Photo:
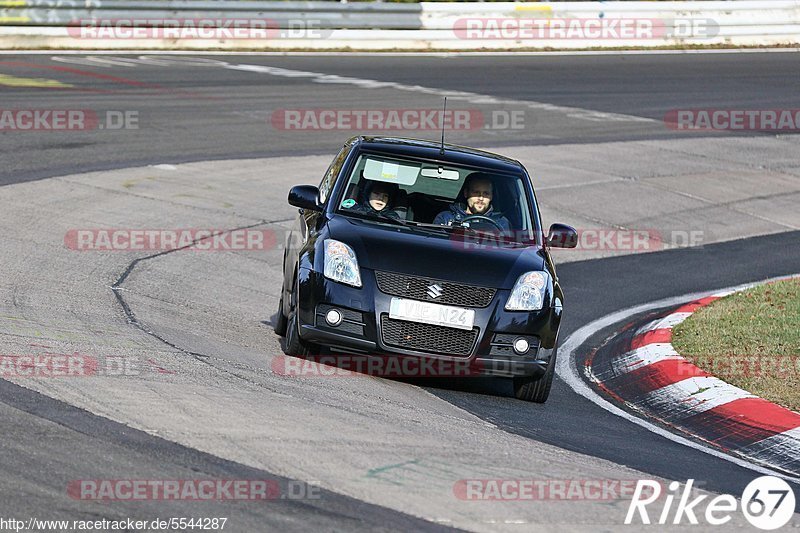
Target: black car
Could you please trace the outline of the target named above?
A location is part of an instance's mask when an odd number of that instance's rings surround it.
[[[381,137],[355,137],[347,141],[326,172],[319,187],[304,185],[291,188],[288,200],[300,213],[287,239],[284,257],[284,277],[275,331],[286,338],[286,353],[301,356],[325,352],[470,363],[481,375],[512,377],[516,398],[542,403],[546,400],[553,380],[563,299],[549,247],[574,247],[578,238],[573,228],[555,223],[545,237],[530,177],[521,163],[499,155],[458,146],[413,139]]]

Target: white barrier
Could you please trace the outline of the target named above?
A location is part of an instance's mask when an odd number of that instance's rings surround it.
[[[313,31],[276,31],[267,38],[163,38],[155,37],[134,39],[82,36],[75,29],[62,26],[0,26],[0,49],[24,49],[45,48],[88,49],[289,50],[293,49],[314,50],[350,49],[357,50],[487,50],[634,48],[698,46],[796,46],[800,41],[800,0],[731,0],[727,1],[692,1],[656,2],[650,1],[533,3],[529,2],[423,2],[412,10],[406,9],[404,26],[416,26],[412,29],[370,28],[364,21],[364,4],[360,4],[358,28],[349,27],[347,12],[336,2],[336,10],[325,8],[325,29]],[[313,20],[315,11],[311,9],[303,14],[303,21]],[[410,23],[411,10],[418,12],[418,23]],[[164,9],[160,1],[152,1],[153,10]],[[385,22],[386,8],[381,11],[380,20]],[[622,25],[632,26],[627,34]],[[335,22],[337,15],[342,17],[342,23]],[[229,18],[238,17],[232,11]]]
[[[726,45],[739,46],[761,46],[790,45],[800,42],[800,0],[739,0],[735,1],[684,1],[662,2],[644,1],[622,2],[560,2],[556,3],[522,2],[448,3],[422,2],[422,25],[423,29],[444,31],[437,39],[437,48],[471,48],[492,49],[537,48],[597,48]],[[617,23],[628,23],[642,34],[632,37],[613,27]],[[606,36],[602,36],[603,30],[610,30]]]

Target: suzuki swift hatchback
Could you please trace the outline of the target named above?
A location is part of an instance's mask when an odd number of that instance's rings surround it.
[[[573,228],[554,223],[545,236],[529,174],[519,162],[499,155],[453,145],[401,138],[356,137],[348,141],[333,161],[319,186],[301,185],[290,189],[288,201],[300,211],[286,242],[283,283],[275,332],[286,337],[286,352],[303,357],[324,350],[384,357],[410,357],[467,362],[482,374],[512,378],[516,398],[542,403],[547,399],[553,378],[564,296],[548,249],[555,247],[574,247],[578,238]]]

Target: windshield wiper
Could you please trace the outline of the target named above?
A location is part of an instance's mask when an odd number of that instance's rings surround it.
[[[420,227],[428,229],[435,229],[447,231],[454,228],[438,224],[426,223],[414,221],[410,221],[390,216],[384,213],[378,213],[377,216],[379,220],[389,222],[407,227]]]
[[[450,233],[450,231],[454,229],[454,227],[445,225],[429,223],[420,222],[412,221],[406,221],[411,225],[415,227],[419,227],[427,229],[444,231],[446,233]]]
[[[387,214],[379,212],[376,217],[382,221],[387,221],[399,225],[408,226],[412,223],[399,218],[390,216]]]
[[[480,236],[485,240],[490,242],[494,239],[498,244],[514,246],[524,246],[532,244],[530,243],[526,243],[515,240],[502,233],[498,235],[492,232],[481,231],[473,228],[462,223],[457,224],[450,227],[467,231],[472,235],[476,235]]]

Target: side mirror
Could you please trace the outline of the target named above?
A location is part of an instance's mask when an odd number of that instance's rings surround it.
[[[321,207],[318,202],[319,194],[319,190],[316,186],[308,185],[299,185],[291,188],[288,195],[288,203],[293,206],[303,209],[308,209],[314,211],[321,211]]]
[[[556,223],[551,225],[546,241],[549,247],[556,248],[576,248],[578,241],[578,235],[576,230],[572,227],[564,224]]]

